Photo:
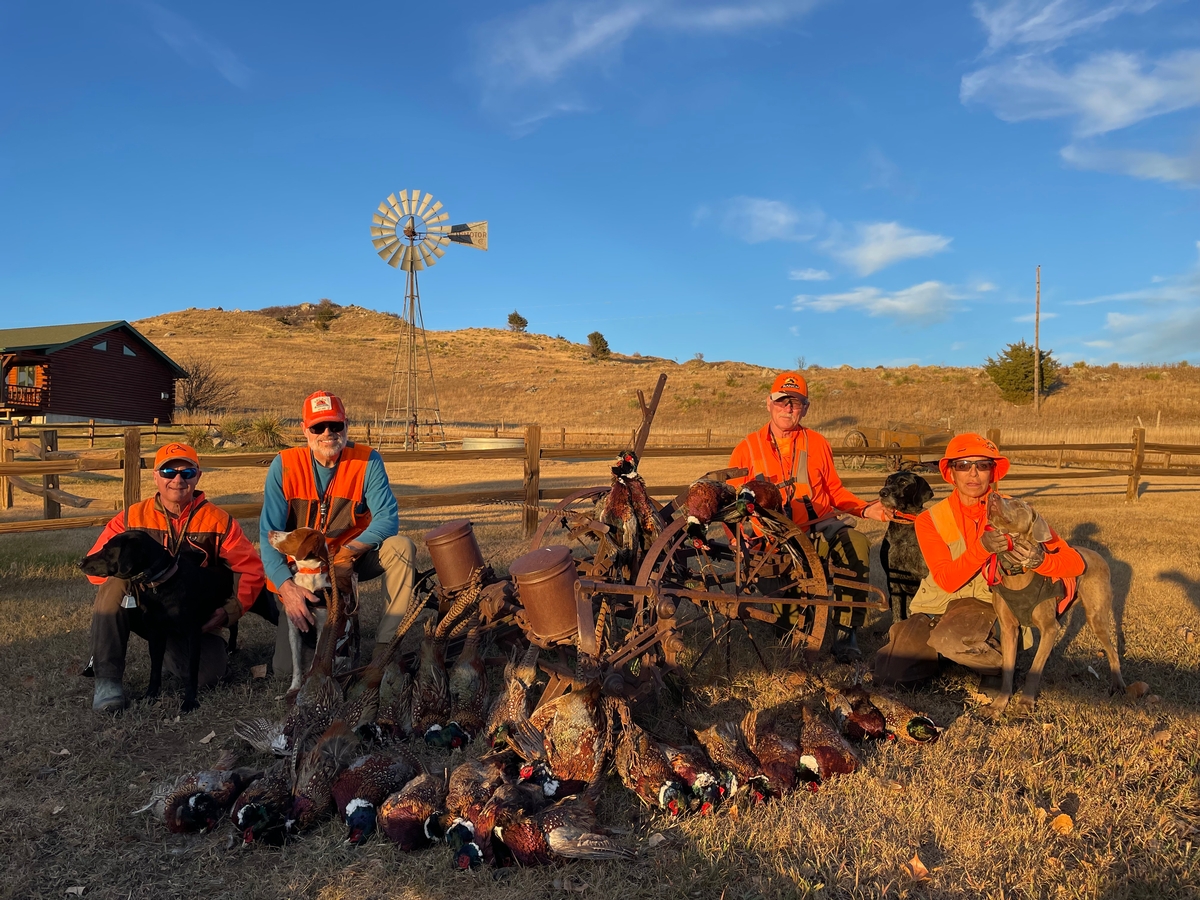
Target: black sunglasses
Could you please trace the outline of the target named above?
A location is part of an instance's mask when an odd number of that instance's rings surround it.
[[[165,479],[169,481],[173,480],[178,476],[182,476],[186,482],[198,477],[199,469],[195,467],[178,468],[170,467],[165,467],[158,470],[160,475]]]
[[[950,461],[949,467],[955,471],[962,472],[967,472],[974,468],[980,472],[989,472],[995,469],[996,465],[996,461],[992,459],[955,459]]]
[[[345,422],[339,421],[327,421],[313,424],[308,429],[311,433],[319,435],[324,433],[328,430],[333,433],[341,433],[345,427]]]

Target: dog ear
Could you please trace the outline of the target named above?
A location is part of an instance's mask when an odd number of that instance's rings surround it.
[[[1049,525],[1041,515],[1037,514],[1032,525],[1031,534],[1032,538],[1039,543],[1045,543],[1053,539],[1053,533]]]
[[[921,505],[934,498],[934,493],[931,487],[925,479],[918,476],[919,486],[918,492]]]

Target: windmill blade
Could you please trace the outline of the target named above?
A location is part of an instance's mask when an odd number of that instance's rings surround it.
[[[397,239],[394,235],[389,237],[380,237],[373,240],[372,242],[378,252],[386,248],[390,248],[396,243]]]
[[[423,270],[424,266],[414,246],[407,247],[407,257],[404,267],[406,271],[418,271]]]
[[[390,194],[387,201],[390,207],[389,217],[397,221],[403,217],[402,207],[403,205],[403,200],[398,200],[396,194]],[[400,195],[403,196],[403,191]]]
[[[379,204],[378,211],[379,215],[372,216],[374,224],[382,224],[385,222],[393,222],[397,221],[391,210],[387,206],[386,202]]]
[[[439,258],[443,256],[445,252],[440,242],[433,238],[427,237],[423,242],[422,246]]]
[[[399,198],[400,198],[398,206],[396,207],[400,217],[402,217],[409,214],[409,206],[408,193],[405,189],[399,192]]]
[[[373,237],[388,237],[396,235],[396,227],[393,225],[389,225],[384,227],[377,227],[373,226],[370,230]]]
[[[384,258],[388,264],[394,268],[399,266],[403,257],[406,245],[401,244],[393,245],[386,249],[379,251],[379,255]]]
[[[427,208],[433,199],[432,194],[426,193],[422,202],[416,212],[416,216],[424,217],[426,208]]]
[[[424,244],[419,244],[416,248],[419,252],[422,259],[426,267],[430,267],[436,263],[436,258],[425,248]]]
[[[452,226],[448,237],[450,241],[486,251],[488,247],[488,221],[473,222]]]
[[[432,217],[439,212],[438,211],[442,209],[443,205],[440,201],[436,201],[427,211],[427,217]]]
[[[394,228],[396,223],[392,220],[380,215],[373,215],[372,219],[373,227],[376,228]]]
[[[421,197],[422,192],[418,189],[410,190],[409,211],[410,215],[415,214]]]
[[[443,212],[438,215],[425,220],[427,228],[442,222],[445,222],[449,217],[447,212]]]

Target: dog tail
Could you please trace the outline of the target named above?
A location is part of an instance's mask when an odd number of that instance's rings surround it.
[[[286,736],[283,730],[283,722],[271,722],[265,718],[259,718],[249,721],[237,720],[234,729],[236,735],[247,742],[255,749],[263,753],[283,757],[288,756],[290,750]]]

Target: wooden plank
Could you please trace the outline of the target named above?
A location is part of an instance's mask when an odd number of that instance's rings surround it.
[[[1177,455],[1200,455],[1200,446],[1196,445],[1153,443],[1147,443],[1143,446],[1146,452],[1152,452],[1165,453]]]
[[[55,531],[85,527],[97,527],[105,525],[112,518],[111,514],[93,516],[73,516],[50,521],[40,520],[9,522],[0,523],[0,534],[7,534],[37,532]]]
[[[48,520],[61,518],[61,504],[55,496],[59,487],[59,476],[55,474],[44,474],[42,478],[43,518]],[[49,453],[56,452],[58,448],[58,435],[56,430],[48,429],[40,432],[41,443],[39,456],[43,458]]]
[[[539,425],[528,425],[525,431],[525,454],[523,483],[525,508],[523,512],[524,535],[527,539],[532,537],[537,528],[539,519],[538,508],[540,492],[541,429]],[[665,379],[660,379],[659,389],[661,392],[661,384]]]
[[[116,501],[82,497],[59,489],[49,488],[28,482],[18,476],[10,476],[11,483],[17,489],[29,494],[42,497],[44,501],[48,497],[57,503],[75,508],[87,508],[92,506],[120,508],[120,503]],[[61,516],[53,516],[53,519]]]
[[[137,428],[127,428],[124,435],[123,474],[123,498],[124,508],[128,509],[141,500],[141,431]]]
[[[13,439],[14,430],[11,425],[0,426],[0,471],[6,465],[13,461],[15,453],[11,446]],[[13,490],[9,478],[0,473],[0,509],[6,510],[13,508]]]
[[[5,475],[39,476],[47,474],[66,475],[83,471],[97,471],[123,469],[123,464],[120,459],[104,459],[78,458],[41,461],[12,461],[0,462],[0,476]]]

